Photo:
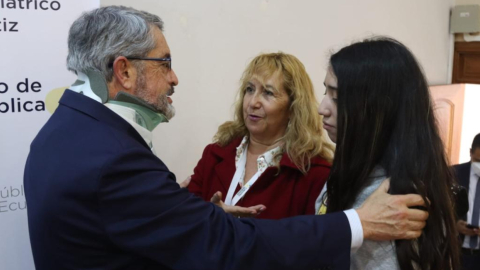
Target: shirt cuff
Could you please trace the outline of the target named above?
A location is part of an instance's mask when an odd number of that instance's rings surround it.
[[[355,252],[358,248],[360,248],[363,243],[363,228],[359,217],[357,212],[353,209],[348,210],[344,211],[345,215],[346,215],[350,225],[352,238],[351,239],[351,253]]]

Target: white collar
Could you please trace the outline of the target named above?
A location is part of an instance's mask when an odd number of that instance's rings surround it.
[[[257,172],[243,185],[245,178],[246,163],[248,144],[249,139],[248,136],[245,136],[240,144],[237,148],[236,155],[235,159],[236,171],[230,184],[229,189],[225,198],[225,204],[230,205],[236,205],[238,201],[242,199],[248,191],[255,183],[267,168],[270,167],[278,166],[282,155],[283,149],[282,147],[278,146],[273,149],[267,151],[261,155],[257,159]],[[242,188],[234,195],[236,189],[239,184]]]
[[[131,124],[134,129],[138,132],[145,141],[147,144],[151,149],[153,152],[152,132],[136,123],[137,112],[134,109],[119,105],[111,103],[105,103],[104,105],[110,109],[121,117],[130,124]]]
[[[72,85],[69,89],[75,92],[80,93],[93,99],[101,103],[103,103],[100,97],[94,93],[92,89],[91,88],[90,80],[88,76],[84,73],[80,72],[77,72],[78,77],[77,80],[74,85]],[[81,82],[79,83],[77,85],[77,82]]]
[[[134,109],[124,106],[118,104],[108,103],[104,103],[105,106],[110,109],[130,124],[140,135],[155,154],[153,147],[152,138],[152,132],[138,124],[136,120],[139,114]],[[74,85],[68,88],[75,92],[80,93],[100,103],[103,103],[102,99],[92,90],[90,79],[87,74],[81,72],[77,72],[78,78]]]
[[[263,172],[266,168],[271,167],[275,167],[279,165],[281,157],[280,153],[283,153],[283,150],[281,146],[276,146],[278,147],[273,148],[260,155],[257,159],[257,166],[258,170]],[[243,155],[247,153],[249,138],[248,136],[245,136],[240,144],[236,149],[236,153],[235,162],[237,168],[239,161]],[[245,170],[245,168],[242,169]]]

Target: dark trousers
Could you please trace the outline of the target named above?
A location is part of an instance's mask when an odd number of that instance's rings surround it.
[[[462,270],[479,270],[480,268],[480,251],[476,250],[476,252],[471,252],[468,250],[462,248],[462,257],[461,255],[462,263]]]

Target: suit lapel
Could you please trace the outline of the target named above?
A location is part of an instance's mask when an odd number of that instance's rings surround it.
[[[460,184],[466,188],[468,192],[469,188],[470,176],[471,163],[469,162],[464,165],[466,166],[462,166],[461,170],[459,172],[459,178]]]

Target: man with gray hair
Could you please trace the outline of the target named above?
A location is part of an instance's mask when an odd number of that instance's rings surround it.
[[[425,204],[419,195],[387,195],[388,186],[382,186],[359,209],[319,216],[304,216],[275,221],[271,220],[239,219],[225,213],[222,209],[191,194],[176,183],[175,177],[152,152],[151,131],[160,123],[174,116],[171,96],[179,80],[173,70],[170,50],[163,34],[163,24],[160,18],[152,14],[125,7],[108,6],[86,13],[74,22],[69,32],[67,68],[76,73],[79,78],[62,97],[58,108],[33,141],[25,169],[24,180],[26,194],[31,245],[37,270],[68,269],[333,269],[348,269],[350,251],[361,245],[364,238],[378,240],[418,238],[428,216],[426,212],[408,207]]]

